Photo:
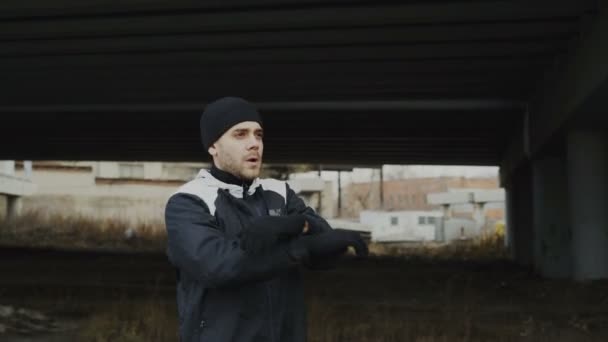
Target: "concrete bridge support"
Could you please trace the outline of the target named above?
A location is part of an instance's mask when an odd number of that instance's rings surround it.
[[[566,159],[561,156],[555,156],[533,161],[533,186],[532,191],[534,214],[533,218],[534,222],[534,267],[541,275],[551,278],[569,278],[572,274],[572,244],[569,215],[568,182],[566,167]]]
[[[0,161],[0,196],[6,196],[6,213],[3,217],[7,220],[14,220],[20,213],[22,205],[22,196],[26,196],[32,194],[35,190],[35,185],[30,180],[21,178],[15,176],[15,165],[14,161]]]
[[[512,188],[509,184],[502,184],[505,188],[505,238],[504,243],[506,248],[510,251],[513,257],[513,250],[514,228],[515,221],[514,212],[514,196]]]
[[[6,204],[7,202],[6,209],[7,209],[5,218],[9,221],[13,220],[20,214],[22,206],[22,198],[19,196],[13,196],[10,195],[6,196]]]
[[[512,245],[515,259],[526,265],[529,249],[525,241],[532,236],[535,268],[543,275],[550,277],[571,277],[577,280],[608,279],[608,119],[606,115],[608,108],[608,48],[605,42],[608,38],[608,7],[600,6],[599,11],[586,22],[584,32],[565,54],[545,70],[543,80],[529,100],[526,111],[521,119],[521,126],[513,133],[511,142],[505,150],[501,164],[501,181],[509,190],[508,196],[509,220],[511,224],[509,241]],[[533,181],[527,181],[527,170],[530,163]],[[529,203],[533,203],[531,212],[526,212]],[[532,221],[522,216],[529,214]]]
[[[508,222],[507,220],[510,249],[513,259],[518,263],[525,266],[533,266],[534,262],[534,246],[533,215],[531,189],[532,178],[531,171],[529,164],[524,164],[513,173],[509,183],[505,185],[508,200],[507,205],[507,210]]]
[[[520,264],[533,267],[541,275],[552,278],[572,278],[582,281],[597,279],[608,279],[608,136],[605,132],[574,129],[565,134],[562,140],[564,147],[522,163],[503,180],[506,191],[507,225],[507,243],[512,253],[513,259]]]
[[[585,131],[571,131],[567,137],[567,158],[569,177],[570,212],[572,231],[574,278],[578,280],[588,280],[602,278],[608,278],[608,140],[605,133]]]
[[[485,210],[485,202],[476,202],[474,203],[473,204],[473,218],[477,225],[480,232],[484,233],[484,234],[488,232],[484,231],[486,225]]]

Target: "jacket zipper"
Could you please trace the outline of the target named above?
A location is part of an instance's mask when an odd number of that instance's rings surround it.
[[[276,341],[276,339],[274,335],[274,331],[273,310],[270,291],[270,284],[265,284],[267,296],[269,310],[270,312],[269,317],[270,329],[270,333],[271,341]]]
[[[198,325],[199,323],[198,329],[199,333],[199,337],[202,336],[207,325],[205,314],[205,299],[207,295],[207,291],[205,290],[204,289],[199,303],[199,320]]]
[[[243,199],[246,199],[248,195],[249,186],[246,183],[242,183],[243,197]]]
[[[274,328],[274,322],[273,318],[274,312],[271,298],[271,293],[270,284],[266,283],[268,284],[265,284],[266,294],[268,305],[269,311],[270,337],[272,342],[276,341],[275,333]],[[247,199],[248,195],[249,186],[245,183],[242,184],[243,194],[243,199]],[[256,209],[258,216],[261,216],[261,214],[258,209],[257,211]]]

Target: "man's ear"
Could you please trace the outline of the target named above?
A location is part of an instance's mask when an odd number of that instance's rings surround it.
[[[213,145],[208,148],[208,152],[212,157],[216,157],[218,153],[217,148],[215,142]]]

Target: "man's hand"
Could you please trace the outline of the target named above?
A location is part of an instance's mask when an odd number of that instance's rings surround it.
[[[289,252],[294,260],[305,262],[311,259],[332,258],[345,253],[349,246],[354,247],[357,257],[361,258],[368,256],[368,249],[366,244],[358,233],[339,229],[335,229],[327,232],[315,235],[302,236],[292,241],[290,247]]]
[[[282,239],[288,239],[301,234],[308,230],[308,226],[303,215],[291,215],[289,216],[266,216],[258,217],[252,220],[249,226],[244,229],[241,234],[241,248],[248,253],[257,253],[275,244]]]

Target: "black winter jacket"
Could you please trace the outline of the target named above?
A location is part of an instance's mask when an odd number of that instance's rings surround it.
[[[178,271],[177,298],[180,342],[245,342],[254,341],[285,342],[302,342],[306,340],[305,308],[300,267],[287,254],[288,242],[282,242],[261,254],[253,255],[247,254],[240,249],[238,235],[253,217],[265,215],[281,215],[304,214],[309,223],[324,230],[331,229],[328,224],[301,200],[285,182],[269,179],[256,179],[249,188],[222,182],[203,169],[194,180],[182,186],[168,201],[165,214],[168,237],[168,258]]]

